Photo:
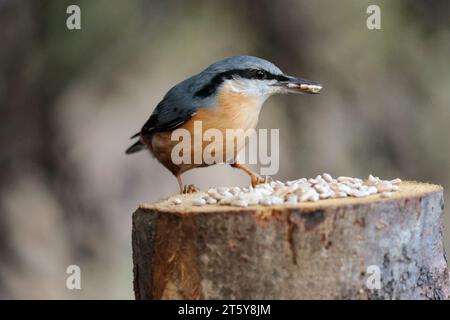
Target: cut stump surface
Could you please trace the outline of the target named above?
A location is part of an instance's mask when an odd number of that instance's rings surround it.
[[[133,235],[134,287],[136,299],[448,299],[450,295],[449,277],[442,239],[443,190],[440,186],[414,182],[402,182],[399,190],[388,199],[377,195],[361,198],[330,199],[290,205],[236,207],[216,205],[192,206],[189,200],[206,194],[177,195],[154,204],[141,204],[133,216]],[[173,203],[174,197],[182,198],[184,203],[177,205]]]

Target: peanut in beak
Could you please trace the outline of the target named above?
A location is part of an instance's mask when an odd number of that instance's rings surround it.
[[[308,84],[303,84],[289,83],[288,86],[290,88],[300,89],[301,90],[310,93],[318,93],[321,91],[322,87],[323,86],[318,85]]]

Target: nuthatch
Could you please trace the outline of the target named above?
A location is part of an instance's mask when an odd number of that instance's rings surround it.
[[[193,185],[183,187],[181,174],[193,168],[208,166],[210,162],[175,164],[171,159],[172,150],[178,142],[171,139],[172,132],[179,128],[186,129],[194,136],[194,121],[201,121],[204,130],[214,128],[223,132],[227,129],[241,129],[245,131],[256,127],[261,107],[268,97],[277,93],[318,93],[322,89],[321,85],[315,82],[286,75],[275,65],[263,59],[251,56],[233,56],[219,61],[211,65],[203,71],[187,79],[170,89],[155,109],[139,133],[131,137],[140,139],[125,151],[128,155],[146,148],[169,170],[174,174],[177,179],[181,192],[193,192],[197,190]],[[241,169],[251,176],[251,181],[253,186],[264,181],[261,177],[235,161],[235,159],[224,159],[234,167]],[[199,147],[203,149],[206,145],[201,143]]]

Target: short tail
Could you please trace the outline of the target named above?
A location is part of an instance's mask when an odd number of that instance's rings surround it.
[[[126,150],[126,154],[132,154],[140,151],[144,149],[145,147],[145,145],[139,140],[131,146]]]

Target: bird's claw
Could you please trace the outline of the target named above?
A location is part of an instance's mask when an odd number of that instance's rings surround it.
[[[272,182],[274,180],[269,176],[267,176],[263,177],[256,174],[255,174],[251,176],[251,181],[252,187],[254,187],[260,184],[263,184]]]
[[[200,189],[199,189],[195,186],[192,184],[188,184],[190,185],[185,185],[182,192],[184,194],[195,193],[200,191]]]

